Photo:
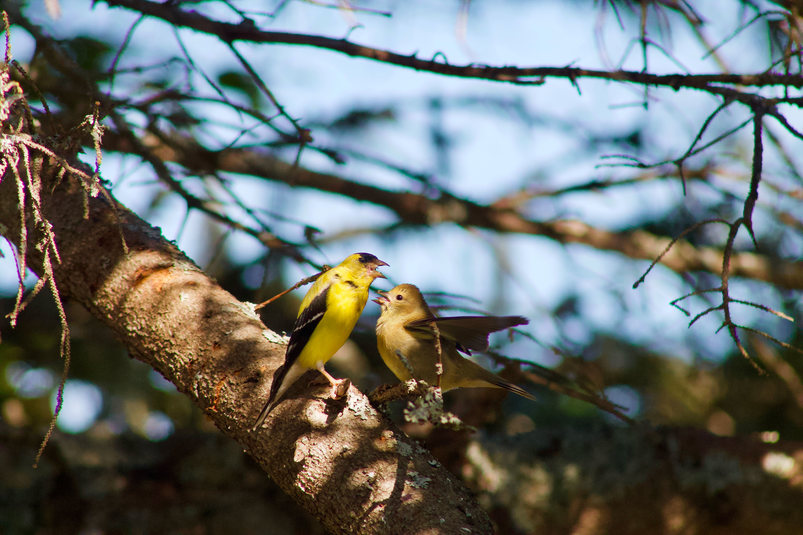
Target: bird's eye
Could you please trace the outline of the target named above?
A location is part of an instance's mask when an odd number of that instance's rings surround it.
[[[403,300],[403,296],[401,294],[397,294],[396,296],[396,300],[399,301]]]

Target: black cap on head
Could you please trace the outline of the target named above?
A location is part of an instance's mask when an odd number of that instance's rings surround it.
[[[371,262],[375,263],[379,261],[379,260],[375,255],[368,253],[363,252],[359,253],[356,254],[359,254],[359,261],[364,264],[367,263]]]
[[[383,266],[388,266],[387,263],[379,259],[375,255],[368,253],[363,252],[361,253],[356,253],[361,264],[371,264],[376,267]]]

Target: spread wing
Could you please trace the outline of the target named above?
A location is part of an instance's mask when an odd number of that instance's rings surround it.
[[[411,333],[420,335],[425,333],[431,335],[433,331],[432,325],[433,321],[437,327],[441,337],[456,343],[459,350],[470,354],[471,350],[483,351],[488,349],[488,337],[490,333],[498,331],[518,325],[527,324],[529,320],[520,316],[458,316],[454,317],[432,318],[412,321],[405,326]]]

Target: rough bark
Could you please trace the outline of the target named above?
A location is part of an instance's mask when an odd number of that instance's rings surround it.
[[[114,331],[137,359],[151,365],[198,405],[224,434],[238,441],[281,488],[334,533],[490,533],[491,523],[464,486],[423,450],[372,408],[365,396],[352,387],[342,402],[325,401],[326,388],[298,388],[274,412],[264,428],[254,433],[248,431],[266,396],[273,371],[282,362],[285,347],[282,338],[265,327],[249,307],[218,286],[155,229],[122,206],[102,196],[87,199],[84,190],[69,176],[56,180],[59,166],[47,161],[36,172],[42,183],[41,209],[56,235],[61,261],[53,267],[61,294],[77,300]],[[18,243],[20,219],[15,177],[8,169],[0,184],[0,231],[14,243]],[[41,276],[42,252],[34,246],[40,233],[28,216],[28,265]],[[128,248],[124,251],[121,234]]]

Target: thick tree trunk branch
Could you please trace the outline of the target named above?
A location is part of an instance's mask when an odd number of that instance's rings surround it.
[[[158,370],[203,409],[223,433],[238,441],[273,479],[332,533],[490,533],[490,521],[461,483],[369,405],[366,397],[352,387],[345,401],[337,403],[323,400],[328,389],[295,389],[295,395],[278,406],[264,428],[255,433],[248,431],[267,394],[272,372],[283,359],[285,347],[280,336],[266,328],[252,310],[221,288],[153,228],[119,204],[114,206],[105,197],[89,198],[84,218],[85,191],[69,177],[57,180],[59,166],[46,162],[38,171],[42,186],[41,208],[55,234],[62,261],[54,266],[60,292],[80,302],[114,331],[135,356]],[[0,180],[0,230],[15,244],[21,232],[15,177],[9,169]],[[42,254],[34,245],[40,232],[28,217],[28,265],[41,276]],[[129,249],[122,249],[121,232]]]
[[[171,137],[168,145],[153,135],[142,141],[162,160],[177,163],[201,175],[212,169],[261,177],[265,179],[335,194],[389,208],[405,224],[430,225],[448,222],[467,227],[477,227],[504,233],[517,233],[543,236],[564,244],[574,243],[586,245],[598,249],[618,252],[632,258],[653,261],[670,245],[671,239],[641,230],[615,232],[597,228],[578,220],[534,221],[505,206],[481,205],[468,200],[445,194],[437,198],[405,191],[393,191],[349,180],[336,175],[318,172],[288,163],[266,152],[255,149],[231,149],[211,151],[186,138]],[[781,261],[758,254],[742,252],[731,254],[730,275],[767,282],[790,289],[803,289],[803,265]],[[679,273],[702,271],[720,276],[723,263],[723,252],[717,248],[696,246],[680,239],[661,259],[661,264]],[[124,138],[111,133],[105,139],[105,148],[126,152],[136,152]]]

